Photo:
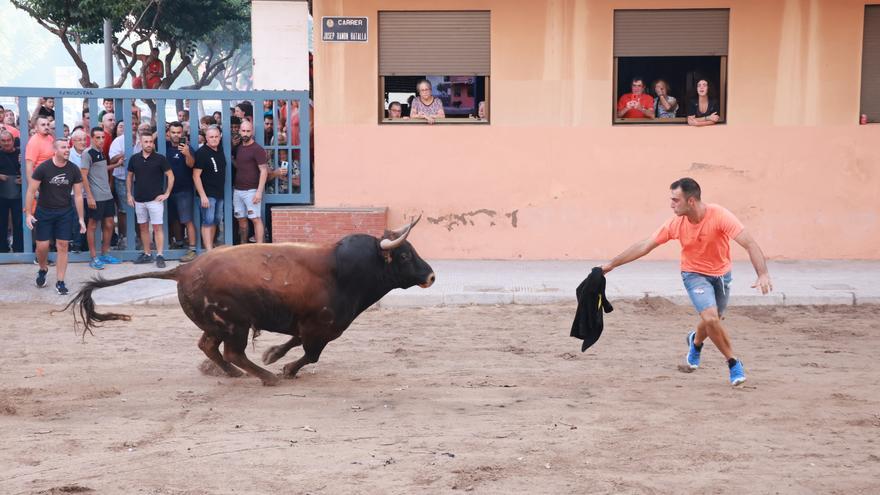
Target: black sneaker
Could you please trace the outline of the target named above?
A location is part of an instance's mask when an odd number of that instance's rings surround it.
[[[48,271],[49,270],[38,270],[38,273],[36,279],[36,283],[37,287],[42,288],[46,287],[47,283],[46,279]]]
[[[57,281],[56,284],[55,289],[56,287],[56,292],[60,295],[68,295],[69,292],[66,286],[64,281]]]
[[[148,264],[152,263],[152,256],[146,253],[142,253],[134,260],[133,264]]]
[[[161,255],[157,255],[156,258],[156,266],[159,268],[164,268],[166,267],[166,263],[164,257]]]

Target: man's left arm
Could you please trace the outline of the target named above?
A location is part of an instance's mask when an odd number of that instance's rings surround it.
[[[267,181],[268,173],[268,166],[267,162],[262,164],[258,165],[259,171],[259,183],[253,201],[254,204],[258,204],[262,201],[262,197],[265,186]]]
[[[768,271],[765,257],[761,249],[757,243],[745,229],[744,229],[733,239],[745,249],[746,249],[758,277],[755,283],[751,287],[760,289],[762,294],[766,294],[772,290],[772,283]]]
[[[170,197],[174,182],[174,177],[173,172],[170,168],[164,172],[167,180],[166,191],[155,199],[155,200],[159,202],[163,202]]]

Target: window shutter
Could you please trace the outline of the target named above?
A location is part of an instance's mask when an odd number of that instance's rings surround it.
[[[379,76],[406,75],[472,75],[485,76],[490,74],[490,11],[390,11],[379,13]]]
[[[728,56],[729,9],[672,9],[668,10],[614,10],[614,57],[673,56]]]

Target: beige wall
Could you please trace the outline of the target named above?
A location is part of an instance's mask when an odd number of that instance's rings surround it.
[[[772,258],[880,258],[880,126],[857,126],[864,0],[645,1],[557,0],[534,1],[446,0],[444,9],[489,9],[492,13],[491,126],[395,126],[378,124],[377,11],[435,7],[436,2],[385,0],[316,0],[314,16],[333,15],[369,16],[370,43],[315,43],[316,203],[320,206],[388,206],[390,224],[423,211],[427,219],[413,234],[420,253],[431,258],[579,259],[608,257],[650,233],[669,216],[667,184],[682,176],[692,176],[702,184],[706,201],[722,203],[739,216]],[[678,126],[611,126],[612,77],[613,8],[655,8],[731,8],[727,124],[705,128]],[[677,258],[677,247],[669,244],[652,255],[657,258]]]
[[[253,0],[251,7],[253,69],[254,89],[263,90],[309,90],[308,59],[309,44],[308,35],[308,3],[304,0]]]

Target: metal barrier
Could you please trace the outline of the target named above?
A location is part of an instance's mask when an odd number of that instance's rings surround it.
[[[232,217],[232,158],[231,109],[241,101],[250,101],[254,110],[254,140],[268,151],[270,166],[277,168],[284,153],[289,163],[286,180],[282,178],[268,179],[261,206],[265,210],[266,205],[279,204],[292,205],[313,203],[310,139],[310,104],[308,91],[212,91],[190,90],[139,90],[117,89],[0,87],[0,96],[18,98],[20,142],[20,169],[22,177],[22,205],[27,193],[26,166],[25,153],[29,136],[30,114],[27,107],[27,98],[55,97],[56,119],[55,137],[63,137],[63,117],[64,99],[76,98],[88,101],[91,127],[99,126],[97,119],[103,98],[112,98],[117,119],[121,113],[125,123],[124,139],[126,164],[132,154],[133,142],[130,130],[132,102],[153,100],[157,112],[152,117],[152,123],[157,129],[157,152],[166,155],[166,141],[164,131],[167,123],[178,119],[166,119],[166,107],[169,100],[190,100],[189,119],[193,148],[198,149],[199,101],[220,101],[222,139],[221,143],[227,162],[224,209],[223,243],[231,246],[236,226]],[[264,142],[263,101],[273,101],[273,136],[279,136],[279,106],[282,101],[287,115],[286,144]],[[0,263],[30,262],[34,259],[32,233],[27,227],[22,209],[24,253],[0,253]],[[114,255],[123,260],[133,260],[139,253],[134,247],[136,238],[134,209],[126,204],[127,223],[126,235],[129,245],[125,251],[113,251]],[[186,249],[168,249],[168,207],[165,211],[165,259],[176,259],[185,254]],[[294,110],[294,102],[298,102],[299,124],[298,145],[294,145],[291,122]],[[199,250],[201,246],[199,203],[198,194],[194,194],[194,214]],[[88,250],[80,253],[70,253],[70,261],[89,261]],[[100,237],[100,227],[95,234]]]

